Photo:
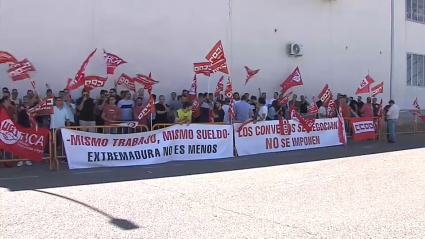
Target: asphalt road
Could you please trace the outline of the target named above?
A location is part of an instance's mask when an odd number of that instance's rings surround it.
[[[391,238],[425,238],[425,162],[424,157],[425,135],[400,136],[396,144],[369,141],[358,143],[350,142],[349,147],[337,147],[234,158],[222,160],[179,162],[139,167],[111,168],[69,171],[65,169],[58,172],[50,172],[46,164],[10,169],[0,169],[0,238],[192,238]]]

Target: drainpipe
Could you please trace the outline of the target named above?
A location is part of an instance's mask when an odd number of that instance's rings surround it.
[[[393,86],[394,78],[394,45],[395,37],[394,24],[395,6],[395,0],[391,0],[391,44],[390,69],[390,99],[394,100],[393,99],[394,95],[393,89],[394,90],[395,87]]]

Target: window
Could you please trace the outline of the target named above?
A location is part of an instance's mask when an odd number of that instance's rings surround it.
[[[409,20],[421,23],[425,23],[425,0],[405,0],[406,4],[406,19]]]
[[[408,86],[414,86],[425,87],[425,57],[424,55],[420,55],[408,53],[407,55],[406,62],[407,69],[406,82]]]

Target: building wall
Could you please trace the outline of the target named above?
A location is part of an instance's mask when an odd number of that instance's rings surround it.
[[[292,71],[296,66],[300,67],[305,86],[295,88],[297,94],[317,95],[327,82],[335,94],[339,92],[353,96],[363,77],[369,73],[377,82],[385,81],[385,100],[389,99],[391,16],[391,7],[388,0],[329,1],[325,0],[232,0],[230,20],[228,0],[181,0],[177,1],[157,0],[16,0],[0,0],[0,49],[10,52],[20,59],[29,58],[38,70],[33,75],[40,91],[44,91],[43,85],[48,82],[55,91],[65,87],[66,78],[74,76],[81,63],[94,48],[100,49],[87,68],[87,75],[104,75],[106,71],[101,52],[102,47],[130,62],[117,68],[116,77],[123,72],[132,75],[139,73],[147,74],[152,70],[153,77],[161,82],[154,90],[156,94],[166,94],[170,92],[190,88],[193,76],[192,63],[204,61],[207,53],[219,39],[223,40],[235,91],[257,93],[259,87],[271,96],[272,92],[280,90],[279,85]],[[16,87],[22,91],[31,87],[28,81],[12,83],[5,72],[7,66],[1,65],[0,78],[7,87]],[[296,58],[288,57],[285,51],[287,43],[300,43],[304,45],[304,56]],[[260,73],[245,86],[245,65],[253,69],[261,69]],[[207,91],[209,78],[199,75],[198,91]],[[210,89],[214,89],[220,75],[210,77]],[[406,82],[399,70],[397,74],[396,81]],[[397,59],[397,67],[404,68],[403,60]],[[406,32],[415,31],[414,27],[406,26]],[[397,92],[397,97],[403,97],[405,93]],[[403,48],[404,43],[399,42],[397,48]],[[109,80],[108,87],[114,84]],[[420,48],[419,44],[411,46]]]
[[[412,86],[408,86],[406,82],[407,78],[407,68],[406,57],[407,53],[411,53],[425,55],[425,44],[423,39],[425,39],[425,24],[415,22],[406,20],[406,0],[395,1],[395,10],[396,8],[394,19],[395,28],[394,35],[395,39],[394,44],[394,88],[394,98],[403,109],[413,109],[412,103],[417,96],[420,105],[425,106],[425,87]]]

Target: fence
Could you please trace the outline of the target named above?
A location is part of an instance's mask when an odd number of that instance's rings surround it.
[[[46,148],[45,156],[42,160],[49,160],[50,170],[59,170],[60,166],[59,160],[66,160],[66,154],[60,131],[62,129],[56,129],[49,134],[49,144]],[[135,128],[111,126],[77,126],[65,127],[66,129],[70,129],[83,131],[87,131],[106,134],[120,134],[125,133],[146,132],[150,129],[144,125],[139,125]],[[425,125],[419,117],[412,116],[400,119],[396,131],[397,134],[408,134],[425,133]],[[2,163],[12,163],[22,161],[24,160],[8,152],[0,151],[1,156],[0,161]],[[388,134],[386,122],[382,121],[380,129],[376,133],[376,139],[382,140],[386,140]],[[352,137],[352,129],[349,118],[345,118],[345,122],[346,130],[348,138]],[[174,125],[172,124],[155,124],[151,130],[156,130]],[[222,125],[225,123],[210,123],[208,124]],[[237,152],[235,147],[234,150],[235,157],[237,157]]]

